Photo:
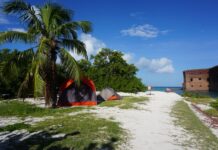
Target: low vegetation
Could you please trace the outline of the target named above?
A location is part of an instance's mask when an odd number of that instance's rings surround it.
[[[218,100],[214,101],[210,103],[211,107],[212,107],[217,110],[218,110]]]
[[[118,107],[122,109],[138,109],[138,108],[135,104],[139,103],[141,104],[145,102],[146,101],[148,101],[148,98],[146,97],[123,97],[123,99],[121,100],[108,101],[102,102],[99,106],[103,107],[107,106],[105,107]]]
[[[218,117],[218,110],[217,109],[211,108],[212,109],[204,110],[204,112],[210,116],[217,117]]]
[[[196,92],[185,92],[181,95],[184,97],[197,98],[209,98],[211,97],[207,95],[202,93]]]
[[[202,104],[211,106],[211,108],[206,110],[201,110],[204,111],[207,115],[215,117],[218,117],[218,100],[210,97],[197,97],[199,98],[193,97],[187,97],[189,98],[184,99],[195,104]]]
[[[78,107],[62,108],[54,109],[40,108],[25,102],[14,100],[9,101],[4,101],[0,102],[0,116],[5,117],[16,116],[24,118],[28,116],[37,117],[56,116],[34,124],[16,123],[12,125],[8,125],[0,128],[0,132],[7,131],[13,132],[12,131],[24,129],[30,133],[32,133],[24,138],[23,140],[21,135],[14,135],[10,137],[9,149],[29,149],[33,150],[44,149],[75,149],[79,150],[100,149],[113,149],[117,148],[120,144],[124,142],[127,136],[126,131],[121,128],[119,123],[111,120],[107,120],[102,118],[97,118],[94,114],[88,113],[83,113],[82,110],[87,109],[94,109],[89,107]],[[69,115],[70,112],[79,112],[74,114]]]
[[[30,127],[30,125],[29,124],[21,123],[16,123],[12,125],[8,125],[4,127],[0,127],[0,132],[7,131],[11,131],[25,129]]]
[[[100,149],[115,149],[120,143],[124,141],[126,133],[123,129],[119,127],[119,123],[111,121],[104,119],[98,118],[91,114],[83,114],[85,113],[72,116],[58,117],[54,119],[49,119],[45,121],[39,123],[32,126],[28,126],[20,125],[22,129],[26,129],[30,132],[35,132],[35,133],[23,140],[21,140],[17,143],[20,137],[18,135],[15,141],[10,141],[10,148],[38,150],[39,149],[75,149],[79,150]],[[56,137],[55,135],[61,135]],[[11,128],[6,128],[9,129]]]
[[[214,101],[214,99],[210,98],[187,98],[184,100],[186,100],[193,103],[198,104],[206,104],[206,105]]]
[[[30,116],[34,117],[51,116],[57,116],[65,114],[63,113],[68,113],[73,112],[80,111],[84,109],[92,109],[94,108],[82,107],[78,107],[60,108],[55,109],[49,108],[43,108],[37,107],[33,105],[26,102],[21,101],[17,100],[10,100],[8,101],[1,101],[0,104],[0,116],[12,116],[23,117]]]
[[[186,103],[182,101],[179,101],[173,106],[171,114],[175,119],[174,120],[175,125],[183,128],[186,134],[184,134],[185,138],[184,139],[186,140],[181,141],[180,145],[184,146],[184,149],[197,149],[202,150],[217,149],[218,145],[218,140],[215,135],[211,132],[209,128],[204,125],[199,119],[190,109]]]

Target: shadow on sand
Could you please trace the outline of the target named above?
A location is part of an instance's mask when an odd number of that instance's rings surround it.
[[[14,134],[8,133],[10,134],[3,139],[0,139],[0,149],[3,150],[19,150],[17,149],[23,150],[27,150],[32,149],[37,150],[41,150],[45,149],[50,150],[71,150],[78,149],[75,147],[65,147],[61,145],[55,144],[54,145],[55,142],[65,140],[63,139],[68,138],[81,134],[79,131],[74,132],[65,135],[63,134],[60,136],[55,136],[53,135],[58,135],[58,133],[50,133],[46,131],[39,131],[41,132],[37,132],[30,134],[27,133],[29,132],[26,132],[18,134]],[[89,144],[84,150],[102,150],[100,149],[109,150],[113,150],[115,149],[114,144],[119,140],[115,138],[111,138],[108,143],[104,143],[99,146],[99,143],[95,143],[95,142]]]

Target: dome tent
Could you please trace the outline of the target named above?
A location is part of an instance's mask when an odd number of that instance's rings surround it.
[[[119,94],[118,95],[114,89],[107,87],[109,88],[105,88],[100,92],[99,96],[104,100],[120,100],[121,98],[121,97]]]
[[[96,90],[95,86],[93,81],[89,79],[82,79],[80,85],[77,85],[74,80],[70,79],[71,80],[67,80],[60,88],[60,92],[61,92],[58,102],[58,105],[61,106],[82,106],[82,105],[86,106],[90,106],[97,105]]]

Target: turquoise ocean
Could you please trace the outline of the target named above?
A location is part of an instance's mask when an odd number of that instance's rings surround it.
[[[176,93],[180,95],[182,95],[184,93],[184,89],[183,91],[182,87],[154,87],[153,86],[152,91],[164,91],[167,89],[165,88],[170,88],[171,89]],[[206,91],[202,92],[197,92],[197,93],[205,95],[207,95],[214,98],[218,98],[218,92],[213,92],[211,91],[207,92],[209,91]]]

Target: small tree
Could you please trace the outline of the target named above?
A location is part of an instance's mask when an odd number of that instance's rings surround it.
[[[133,92],[144,91],[147,89],[146,88],[143,84],[140,79],[136,77],[136,73],[138,70],[133,64],[129,64],[123,59],[123,55],[121,52],[112,50],[111,49],[103,48],[96,56],[92,56],[93,62],[94,60],[93,64],[86,60],[83,60],[79,62],[79,64],[82,69],[86,74],[88,76],[93,79],[98,90],[100,90],[106,87],[111,87],[118,91],[129,92]]]

